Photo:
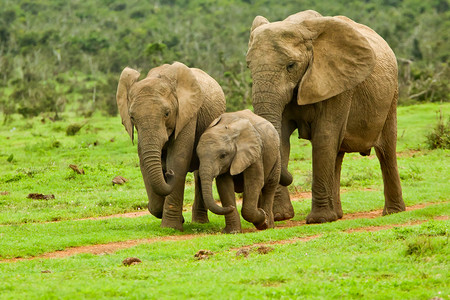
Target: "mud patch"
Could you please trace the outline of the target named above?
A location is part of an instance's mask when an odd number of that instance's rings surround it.
[[[31,193],[29,194],[28,194],[27,198],[31,199],[40,200],[44,200],[55,199],[55,196],[52,194],[46,195],[38,193]]]
[[[208,259],[215,254],[212,251],[208,250],[199,250],[194,256],[195,259],[198,260],[204,260]]]
[[[129,257],[125,259],[122,262],[122,264],[126,266],[135,265],[143,262],[138,258],[134,257]]]

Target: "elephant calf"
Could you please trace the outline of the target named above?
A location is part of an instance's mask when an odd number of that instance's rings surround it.
[[[246,220],[254,224],[257,229],[265,229],[274,227],[274,220],[272,209],[275,192],[280,178],[281,162],[279,150],[279,135],[271,123],[248,110],[229,113],[225,113],[213,121],[200,138],[197,148],[197,152],[200,162],[199,175],[203,197],[206,207],[214,213],[224,215],[226,222],[225,233],[241,232],[241,225],[239,215],[236,208],[235,192],[243,192],[242,216]],[[218,206],[214,201],[212,193],[212,182],[215,178],[218,191],[223,207]]]

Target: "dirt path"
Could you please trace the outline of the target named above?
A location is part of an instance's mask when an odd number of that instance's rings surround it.
[[[119,250],[128,248],[142,244],[146,244],[150,243],[188,240],[209,235],[207,234],[188,234],[184,235],[180,235],[166,236],[147,239],[130,240],[126,241],[69,248],[61,251],[51,252],[39,256],[28,258],[18,258],[2,260],[0,258],[0,263],[5,262],[14,262],[26,260],[60,258],[67,257],[82,253],[98,255],[110,253],[113,253]],[[239,248],[229,250],[233,250],[261,246],[281,244],[289,244],[299,242],[305,242],[319,237],[322,235],[315,235],[306,237],[297,237],[287,240],[271,241],[244,246]],[[409,226],[423,223],[428,221],[419,221],[409,222],[402,224],[395,224],[357,228],[344,231],[349,233],[366,231],[371,232],[383,230],[401,226]],[[362,219],[364,218],[371,219],[381,216],[382,210],[367,212],[359,212],[345,215],[341,220]],[[304,220],[300,221],[295,221],[289,220],[284,222],[276,224],[276,229],[283,228],[301,226],[306,225]],[[407,207],[406,211],[417,210],[436,203],[427,203],[425,204],[419,204]],[[447,220],[449,216],[443,216],[434,219],[439,220]],[[244,233],[257,231],[252,228],[244,231]]]

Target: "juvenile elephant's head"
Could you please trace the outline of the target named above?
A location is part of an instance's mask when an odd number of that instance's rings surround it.
[[[280,134],[282,113],[286,105],[292,100],[296,101],[299,105],[311,104],[328,99],[354,87],[363,81],[371,72],[374,66],[375,58],[373,51],[366,38],[354,27],[359,25],[343,17],[324,17],[314,11],[304,11],[289,17],[283,21],[270,23],[266,18],[258,16],[253,20],[247,55],[247,63],[253,78],[252,96],[255,113],[265,118],[271,122]]]
[[[227,112],[212,122],[208,129],[204,132],[199,141],[197,148],[197,152],[200,162],[199,174],[201,181],[203,198],[208,209],[217,214],[227,214],[233,211],[234,207],[227,207],[223,208],[217,205],[214,201],[212,191],[212,183],[215,178],[220,175],[228,172],[232,175],[236,175],[241,173],[260,158],[262,154],[262,141],[258,133],[249,120],[237,117]]]
[[[172,169],[163,174],[163,165],[161,159],[163,149],[170,138],[176,139],[181,130],[196,114],[202,104],[201,89],[192,70],[183,64],[177,62],[171,65],[166,64],[150,70],[146,78],[138,82],[140,73],[130,68],[125,68],[120,77],[117,92],[117,103],[122,122],[132,141],[135,126],[138,133],[138,151],[141,164],[141,170],[146,184],[150,184],[153,191],[162,196],[170,194],[173,189],[172,179],[174,174]]]

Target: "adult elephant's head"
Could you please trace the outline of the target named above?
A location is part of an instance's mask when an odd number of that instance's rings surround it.
[[[251,71],[253,81],[252,94],[254,112],[272,122],[280,135],[282,113],[286,104],[293,100],[300,105],[311,104],[328,99],[354,87],[363,81],[371,72],[374,66],[375,56],[366,38],[352,25],[350,20],[342,17],[324,17],[314,11],[304,11],[289,17],[283,21],[270,23],[266,18],[258,16],[253,20],[247,55],[247,64]]]
[[[133,132],[135,126],[138,133],[138,151],[145,183],[149,183],[154,192],[162,196],[170,194],[173,189],[173,171],[169,170],[163,175],[163,165],[161,158],[163,149],[170,138],[176,139],[182,129],[197,113],[202,104],[201,90],[198,82],[191,69],[181,63],[177,62],[171,65],[166,64],[150,70],[146,78],[138,82],[140,72],[127,67],[123,70],[119,81],[116,99],[123,125],[133,141]]]

